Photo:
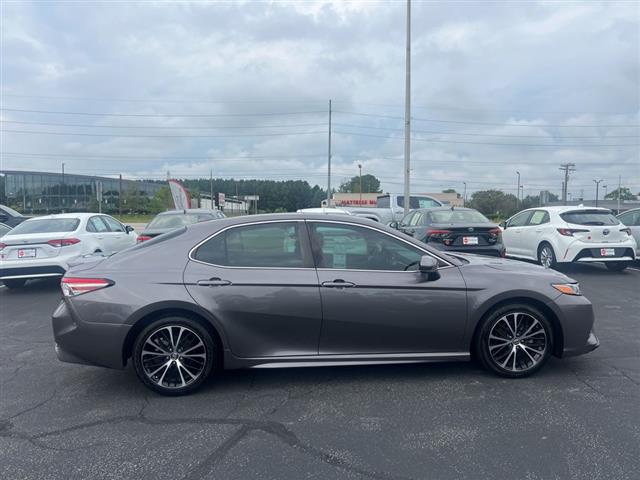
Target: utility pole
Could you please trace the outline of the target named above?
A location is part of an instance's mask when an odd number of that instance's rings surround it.
[[[620,212],[620,204],[621,186],[621,175],[619,175],[619,180],[617,194],[617,214],[621,213]]]
[[[411,125],[410,121],[411,111],[410,105],[411,97],[411,0],[407,0],[406,17],[406,70],[405,93],[405,115],[404,171],[404,215],[408,215],[410,208],[410,131]]]
[[[332,150],[331,146],[332,128],[332,102],[330,98],[329,102],[328,121],[328,156],[327,189],[327,206],[330,207],[331,205],[331,164]]]
[[[119,188],[118,207],[118,211],[119,215],[122,215],[122,174],[119,174]]]
[[[467,183],[465,182],[463,182],[464,186],[463,197],[463,207],[466,207],[466,201]]]
[[[602,179],[596,180],[594,179],[593,181],[596,185],[596,194],[595,203],[595,207],[598,207],[599,186],[599,184],[603,181]]]
[[[215,210],[214,204],[213,191],[213,180],[212,169],[210,169],[210,192],[211,206],[211,210]]]
[[[65,164],[66,163],[62,162],[62,170],[61,187],[61,191],[60,193],[61,197],[62,213],[64,213],[65,197]]]
[[[521,175],[519,171],[516,171],[517,175],[517,193],[516,210],[519,210],[520,204],[520,185]]]
[[[567,193],[568,189],[569,173],[576,171],[574,163],[561,164],[559,169],[564,172],[564,179],[562,191],[562,199],[563,205],[567,205]]]
[[[360,206],[362,206],[362,164],[358,164],[359,172],[359,188],[360,194],[359,196]]]

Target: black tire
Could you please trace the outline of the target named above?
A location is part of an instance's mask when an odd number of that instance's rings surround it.
[[[538,260],[539,264],[546,268],[553,269],[557,267],[557,260],[552,246],[548,242],[544,242],[539,245],[538,250]]]
[[[619,261],[617,262],[605,262],[605,266],[611,271],[617,272],[621,272],[625,270],[630,264],[630,262]]]
[[[192,392],[200,387],[206,380],[212,371],[217,357],[216,344],[209,333],[199,322],[187,317],[170,316],[159,319],[147,326],[136,338],[133,351],[133,363],[137,376],[144,385],[154,391],[163,395],[172,396],[184,395]],[[196,346],[200,341],[203,346]],[[174,348],[170,347],[175,344]]]
[[[23,288],[25,285],[27,280],[25,279],[5,279],[7,280],[3,280],[4,285],[10,290],[19,289]]]
[[[498,308],[483,319],[474,342],[474,348],[483,366],[487,369],[501,376],[511,378],[519,378],[528,376],[538,371],[547,361],[553,350],[553,330],[550,322],[538,309],[526,304],[513,304]],[[515,339],[506,339],[516,324],[512,321],[515,313],[519,314]],[[509,343],[504,344],[495,338],[502,338]],[[510,327],[506,328],[505,321],[509,323]]]

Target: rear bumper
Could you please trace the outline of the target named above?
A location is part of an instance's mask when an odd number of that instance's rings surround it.
[[[73,306],[63,299],[54,312],[52,318],[52,323],[57,356],[60,361],[120,369],[124,368],[123,348],[125,340],[130,329],[130,325],[83,322],[73,311]]]
[[[440,244],[431,242],[427,244],[440,250],[446,252],[456,252],[480,255],[500,257],[504,257],[505,253],[505,248],[503,244],[499,244],[491,246],[486,245],[480,246],[447,246]]]
[[[581,242],[575,242],[567,247],[564,252],[560,252],[557,259],[558,262],[609,262],[632,261],[636,260],[636,245],[632,242],[622,242],[610,244],[604,243],[589,244]],[[608,256],[601,256],[601,249],[614,249],[616,255]]]
[[[27,279],[34,278],[53,277],[64,276],[66,269],[59,265],[44,265],[40,266],[11,267],[7,268],[0,267],[0,280],[9,279]]]

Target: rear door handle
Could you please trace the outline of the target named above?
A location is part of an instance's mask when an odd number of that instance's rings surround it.
[[[330,288],[351,288],[356,286],[356,284],[351,282],[347,282],[343,280],[339,279],[335,279],[337,280],[324,282],[321,284],[323,287]]]
[[[199,280],[197,281],[197,285],[202,286],[208,286],[212,287],[217,286],[222,286],[231,285],[232,282],[218,278],[210,278],[212,279],[204,280]]]

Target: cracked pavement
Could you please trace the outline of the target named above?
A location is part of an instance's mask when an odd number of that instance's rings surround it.
[[[601,347],[590,355],[562,360],[554,359],[537,376],[522,380],[507,380],[491,376],[472,363],[230,371],[210,380],[201,391],[187,397],[163,398],[140,386],[131,368],[120,371],[60,363],[56,360],[49,317],[61,296],[54,282],[33,282],[23,291],[11,292],[0,286],[0,479],[66,479],[70,478],[157,479],[419,479],[505,478],[542,479],[633,479],[640,467],[640,271],[613,273],[594,265],[580,265],[567,272],[582,283],[583,291],[594,304]]]

